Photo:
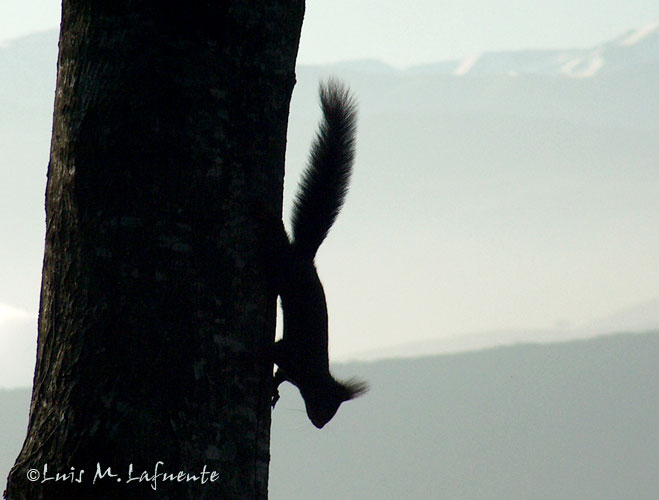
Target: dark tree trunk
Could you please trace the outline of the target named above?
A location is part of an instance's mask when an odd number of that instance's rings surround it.
[[[304,5],[302,0],[187,2],[64,0],[61,30],[56,101],[46,200],[47,229],[39,325],[38,355],[27,439],[8,480],[7,499],[262,499],[267,497],[269,450],[271,368],[258,355],[274,337],[275,300],[268,291],[259,255],[260,225],[254,216],[255,201],[273,213],[280,211],[287,118]],[[145,480],[128,482],[131,463],[133,477],[158,472],[197,474],[198,481]],[[39,480],[29,481],[28,470],[39,471]],[[93,481],[99,469],[110,474]]]

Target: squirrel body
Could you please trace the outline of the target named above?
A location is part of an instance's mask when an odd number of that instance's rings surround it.
[[[275,391],[272,404],[273,408],[278,398],[277,386],[286,380],[297,386],[304,400],[308,417],[317,428],[322,428],[336,413],[341,403],[363,394],[368,386],[359,380],[338,381],[330,374],[328,352],[328,314],[325,294],[314,263],[316,252],[336,219],[345,199],[355,154],[356,105],[348,90],[336,81],[331,80],[320,88],[320,97],[323,115],[319,130],[312,145],[309,162],[301,180],[293,209],[291,242],[281,222],[277,231],[276,287],[281,300],[284,319],[283,338],[273,345],[273,359],[278,367],[274,377]]]

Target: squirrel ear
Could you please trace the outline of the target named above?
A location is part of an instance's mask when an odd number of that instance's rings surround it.
[[[350,400],[358,397],[368,392],[369,388],[368,384],[360,379],[355,378],[351,378],[346,381],[340,382],[345,391],[345,396],[344,401]]]

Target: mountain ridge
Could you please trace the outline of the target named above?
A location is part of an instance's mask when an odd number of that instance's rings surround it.
[[[576,78],[586,78],[648,64],[659,64],[659,20],[654,20],[639,27],[628,30],[613,38],[593,46],[568,49],[520,49],[497,51],[483,51],[470,54],[460,58],[440,60],[399,69],[377,59],[348,60],[330,64],[303,64],[299,67],[308,69],[319,67],[340,71],[353,71],[365,74],[412,74],[466,76],[477,76],[494,75],[515,76],[530,74]],[[23,65],[23,59],[38,60],[42,66],[47,61],[53,61],[52,53],[42,50],[45,46],[56,52],[58,30],[48,30],[4,41],[0,46],[0,62],[14,71]]]
[[[659,458],[659,379],[656,360],[659,355],[659,334],[626,334],[558,344],[507,346],[476,352],[336,366],[337,376],[358,373],[373,385],[367,396],[344,406],[326,429],[317,432],[306,419],[298,392],[288,384],[281,386],[281,399],[273,413],[269,491],[271,500],[342,499],[376,500],[447,498],[454,500],[622,500],[655,500],[659,495],[659,477],[655,474]],[[0,478],[4,479],[24,440],[30,396],[29,388],[10,391],[0,390]]]

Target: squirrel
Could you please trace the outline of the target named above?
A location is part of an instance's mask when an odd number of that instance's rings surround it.
[[[355,155],[356,103],[350,92],[338,81],[331,80],[321,85],[319,91],[323,117],[311,148],[308,164],[300,182],[292,213],[292,240],[288,236],[281,220],[277,223],[275,250],[277,255],[274,270],[277,292],[281,299],[283,314],[283,337],[272,346],[272,359],[277,366],[273,381],[272,408],[279,398],[278,387],[285,380],[297,386],[304,400],[307,414],[314,426],[320,429],[333,418],[342,402],[358,397],[368,390],[367,384],[354,378],[346,381],[336,380],[329,371],[328,346],[328,315],[325,294],[314,263],[316,253],[336,219],[346,196]]]

